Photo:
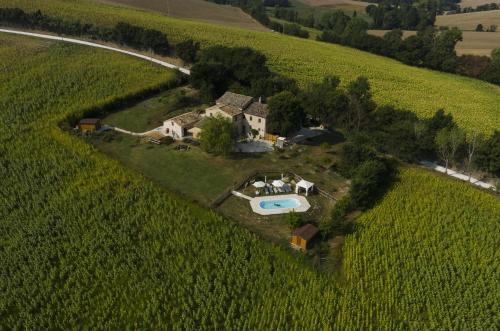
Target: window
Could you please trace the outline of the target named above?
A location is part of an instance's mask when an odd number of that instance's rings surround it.
[[[251,122],[253,118],[252,117],[252,116],[249,117],[250,119]]]
[[[172,121],[171,120],[171,125],[174,126],[174,122]]]
[[[213,113],[210,113],[210,117],[213,117]]]
[[[261,119],[259,117],[258,122],[259,123],[261,123]]]

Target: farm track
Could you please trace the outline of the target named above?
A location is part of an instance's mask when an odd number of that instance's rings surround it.
[[[146,60],[167,68],[172,69],[176,69],[185,74],[190,76],[190,70],[182,67],[141,54],[114,47],[112,47],[100,44],[77,39],[57,36],[46,34],[35,33],[16,30],[8,29],[0,29],[0,32],[21,35],[52,40],[65,42],[99,48],[113,51],[136,57]]]

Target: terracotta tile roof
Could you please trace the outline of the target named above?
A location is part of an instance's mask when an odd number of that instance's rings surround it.
[[[244,112],[250,115],[258,116],[259,117],[266,118],[269,112],[268,107],[267,105],[259,102],[253,102]]]
[[[222,105],[218,107],[220,108],[219,109],[231,116],[235,116],[242,113],[241,109],[238,108],[230,105]]]
[[[172,121],[178,125],[182,127],[185,127],[192,126],[202,118],[201,114],[200,113],[196,111],[192,111],[175,117],[167,120],[168,121]]]
[[[303,239],[307,241],[313,238],[319,231],[314,225],[310,224],[307,224],[303,226],[296,229],[292,232],[292,235],[301,237]]]
[[[253,98],[252,97],[234,93],[230,92],[226,92],[224,95],[219,98],[216,102],[216,104],[221,105],[227,105],[235,107],[240,109],[241,110],[245,109],[253,100]]]
[[[202,128],[203,124],[206,122],[207,118],[208,117],[203,117],[195,123],[194,122],[193,127],[198,128]]]

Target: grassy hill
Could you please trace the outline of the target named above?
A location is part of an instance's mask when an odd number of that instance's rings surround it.
[[[125,21],[162,30],[175,42],[189,38],[193,38],[202,42],[204,46],[218,44],[233,46],[249,46],[266,54],[272,69],[287,76],[297,79],[302,86],[313,81],[319,81],[327,74],[339,75],[345,84],[361,75],[367,76],[372,84],[375,100],[381,104],[388,103],[407,108],[424,117],[432,115],[437,109],[442,108],[454,115],[459,125],[470,130],[477,130],[489,133],[500,126],[500,116],[498,116],[498,104],[500,104],[500,87],[469,78],[406,66],[396,61],[346,47],[286,36],[275,33],[244,30],[181,20],[131,9],[92,4],[87,1],[50,0],[34,3],[28,0],[0,0],[0,6],[15,6],[30,10],[40,9],[50,14],[63,16],[104,25],[109,25],[121,21]]]
[[[226,5],[221,5],[204,0],[126,0],[94,0],[97,2],[127,6],[160,13],[173,17],[193,20],[233,27],[237,27],[260,31],[267,31],[268,29],[263,26],[239,8]]]
[[[340,281],[329,274],[318,274],[286,252],[268,244],[223,218],[160,189],[140,175],[99,153],[81,138],[60,130],[56,124],[67,116],[81,116],[84,111],[142,91],[169,83],[172,78],[170,72],[126,56],[100,50],[21,37],[0,35],[0,108],[0,173],[2,177],[0,219],[1,264],[0,283],[0,329],[83,329],[161,329],[314,330],[381,329],[494,329],[498,319],[497,260],[499,201],[490,195],[459,182],[417,169],[404,170],[399,181],[381,203],[362,217],[358,229],[346,241],[343,273]]]

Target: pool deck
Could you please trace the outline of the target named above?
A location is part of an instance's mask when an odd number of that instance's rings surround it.
[[[306,212],[310,207],[310,205],[306,198],[297,194],[287,194],[283,195],[274,195],[257,197],[253,198],[250,202],[251,207],[254,212],[260,215],[272,215],[283,214],[291,212]],[[293,208],[284,208],[268,209],[264,209],[260,207],[260,202],[265,201],[271,201],[282,200],[285,199],[295,199],[300,202],[300,206]]]

